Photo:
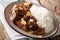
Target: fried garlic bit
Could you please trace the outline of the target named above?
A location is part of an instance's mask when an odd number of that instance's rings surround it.
[[[16,13],[14,9],[17,7],[16,3],[13,7],[12,14]]]
[[[35,20],[31,19],[30,18],[29,22],[33,22]]]
[[[30,5],[32,3],[28,2],[25,2],[24,5]]]
[[[18,6],[19,5],[15,4],[12,9],[13,10],[17,11],[18,10]]]
[[[12,14],[16,13],[14,9],[12,12]]]
[[[21,20],[21,23],[24,25],[26,25],[26,22],[23,17]]]
[[[43,38],[43,35],[38,35],[38,38]]]
[[[28,32],[31,36],[33,33],[33,31],[31,30]]]
[[[16,4],[12,7],[16,8],[18,6]]]
[[[31,16],[31,12],[29,10],[26,15],[29,16]]]
[[[37,23],[39,28],[42,28],[42,24],[38,22]]]
[[[19,9],[22,10],[23,10],[23,7],[20,6]]]

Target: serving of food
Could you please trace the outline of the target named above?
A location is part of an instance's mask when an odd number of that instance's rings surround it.
[[[30,35],[35,35],[40,37],[41,38],[42,38],[47,35],[50,34],[54,33],[53,34],[55,33],[53,32],[56,28],[54,27],[56,26],[54,22],[55,22],[54,17],[53,19],[51,12],[50,14],[50,10],[49,12],[46,8],[38,6],[38,5],[30,3],[31,2],[25,2],[18,4],[14,4],[12,8],[9,13],[9,17],[10,21],[12,21],[14,25],[17,25],[15,26],[26,32]]]
[[[25,2],[25,3],[17,5],[14,5],[11,12],[10,18],[14,23],[15,24],[20,28],[25,31],[31,34],[42,35],[46,34],[45,33],[45,28],[41,28],[41,26],[39,29],[40,23],[38,26],[36,18],[34,17],[29,9],[31,8],[32,4],[28,2]],[[12,15],[14,16],[11,16]]]

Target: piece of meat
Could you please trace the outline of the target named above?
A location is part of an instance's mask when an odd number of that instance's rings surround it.
[[[33,22],[29,21],[27,22],[29,26],[32,25],[34,25],[35,24],[34,20]]]
[[[26,13],[24,11],[20,10],[18,10],[18,16],[24,16]]]
[[[12,13],[8,15],[10,15],[10,20],[14,22],[15,24],[16,22],[16,21],[21,19],[22,18],[24,14],[23,11],[19,10],[15,11],[16,10],[12,10],[11,12]]]
[[[30,29],[34,31],[38,29],[38,25],[36,24],[34,24]]]
[[[20,9],[18,9],[18,5],[14,5],[10,12],[11,12],[9,15],[11,21],[15,21],[21,18],[23,16],[18,17],[20,16],[18,16],[21,11],[17,11]]]
[[[18,8],[20,8],[18,9],[23,11],[23,7],[24,3],[20,3]]]
[[[27,26],[22,24],[20,20],[18,20],[17,22],[16,20],[16,25],[20,28],[25,31],[29,31],[28,30]]]
[[[15,12],[12,11],[10,15],[9,13],[10,17],[10,20],[14,22],[15,24],[16,22],[16,21],[21,19],[23,16],[21,14],[19,17],[19,14]]]
[[[15,19],[16,15],[16,13],[14,9],[12,12],[11,10],[11,13],[9,15],[11,21],[13,21]]]
[[[26,22],[28,21],[30,17],[26,15],[23,16],[23,17]]]
[[[25,5],[23,5],[24,11],[28,11],[29,10],[29,6]]]
[[[16,25],[21,28],[23,25],[22,25],[20,20],[18,20],[17,22],[16,20]]]
[[[13,19],[13,23],[16,24],[16,21],[21,19],[22,16],[17,16]]]
[[[34,31],[38,29],[38,26],[35,21],[31,19],[31,20],[27,22],[28,27],[29,29]]]
[[[16,13],[17,10],[19,10],[18,6],[19,7],[16,3],[12,8],[12,12],[14,9]]]
[[[44,28],[40,28],[35,31],[33,33],[37,35],[44,35],[45,33],[45,29]]]

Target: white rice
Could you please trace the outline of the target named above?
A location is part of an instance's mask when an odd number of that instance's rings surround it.
[[[54,24],[53,23],[53,19],[50,12],[45,8],[44,7],[40,7],[36,5],[32,5],[32,8],[31,6],[30,10],[32,14],[37,20],[37,24],[38,24],[42,26],[42,29],[44,27],[45,28],[45,32],[48,33],[53,30]],[[39,25],[39,27],[40,27],[40,26]]]

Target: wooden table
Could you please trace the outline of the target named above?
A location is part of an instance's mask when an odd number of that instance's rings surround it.
[[[0,19],[0,40],[10,40],[10,39],[5,29],[4,28],[2,23]]]

